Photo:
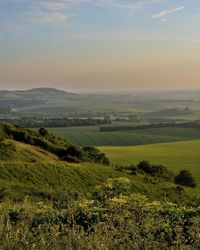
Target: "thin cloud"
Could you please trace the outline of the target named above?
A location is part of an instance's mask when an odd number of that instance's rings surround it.
[[[168,12],[169,14],[177,12],[182,10],[186,7],[183,6],[180,6],[180,7],[173,9]]]
[[[31,21],[35,23],[44,23],[42,24],[49,23],[59,23],[63,22],[68,19],[67,15],[63,15],[63,14],[59,12],[47,13],[39,12],[41,13],[32,13],[30,16]]]
[[[181,11],[186,7],[182,6],[179,6],[179,7],[169,10],[164,10],[159,13],[152,15],[152,19],[160,19],[161,17],[161,21],[167,21],[167,17],[171,14]]]
[[[132,17],[136,12],[141,10],[151,5],[165,3],[167,0],[137,0],[133,1],[115,0],[29,0],[29,3],[27,3],[27,0],[1,0],[0,7],[1,3],[18,4],[23,6],[22,10],[17,17],[18,21],[24,19],[29,22],[36,23],[46,24],[51,23],[60,24],[64,23],[69,20],[72,16],[70,7],[73,6],[85,5],[89,5],[101,7],[117,9],[121,9],[127,11]]]

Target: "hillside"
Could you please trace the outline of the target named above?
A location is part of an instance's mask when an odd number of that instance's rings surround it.
[[[32,197],[48,199],[61,192],[62,193],[76,191],[82,194],[90,193],[94,191],[96,186],[102,185],[106,180],[115,178],[124,177],[129,178],[132,183],[132,190],[145,194],[152,199],[164,199],[163,193],[169,192],[169,197],[174,201],[180,201],[180,197],[174,194],[173,190],[177,187],[173,182],[163,179],[156,179],[152,182],[151,180],[147,181],[149,177],[145,175],[140,175],[134,176],[128,171],[123,171],[113,166],[108,166],[109,162],[106,156],[99,151],[93,148],[81,148],[73,145],[61,138],[57,137],[45,130],[34,131],[11,125],[0,125],[0,183],[1,197],[11,197],[14,199],[21,199],[27,195]],[[186,195],[182,203],[190,201]]]
[[[105,155],[98,151],[92,148],[80,148],[71,144],[65,140],[55,136],[44,129],[38,132],[11,125],[0,125],[0,191],[2,197],[7,196],[16,199],[21,198],[27,195],[39,197],[41,196],[48,197],[49,195],[60,191],[75,190],[86,194],[90,188],[103,183],[106,179],[119,176],[119,174],[111,168],[105,167],[110,163],[106,159]]]

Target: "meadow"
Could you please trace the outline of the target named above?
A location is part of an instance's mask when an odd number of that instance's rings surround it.
[[[135,164],[139,161],[143,160],[147,160],[153,163],[158,164],[162,164],[177,173],[180,169],[188,169],[192,172],[196,179],[198,183],[198,189],[200,189],[200,156],[199,152],[200,144],[200,140],[194,140],[190,141],[178,142],[167,143],[163,143],[151,145],[132,146],[116,147],[99,147],[99,149],[107,155],[113,164],[117,164],[126,165]]]
[[[103,132],[99,132],[99,126],[87,126],[85,127],[76,127],[60,128],[56,128],[50,129],[53,133],[64,138],[68,140],[72,143],[82,146],[126,146],[133,146],[150,144],[179,141],[183,141],[195,139],[200,139],[200,133],[199,129],[191,128],[166,128],[146,129],[127,131]]]

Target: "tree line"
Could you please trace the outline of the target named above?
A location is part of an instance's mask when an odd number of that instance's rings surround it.
[[[99,128],[99,131],[102,132],[110,132],[119,131],[136,130],[146,129],[159,128],[167,128],[171,127],[182,128],[195,128],[199,129],[200,127],[200,123],[199,121],[195,121],[193,122],[186,122],[178,123],[174,122],[166,123],[154,123],[142,125],[128,126],[123,125],[121,126],[103,126]]]

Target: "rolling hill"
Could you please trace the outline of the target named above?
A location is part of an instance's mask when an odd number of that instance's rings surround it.
[[[0,199],[7,198],[11,198],[15,200],[21,200],[28,196],[34,199],[51,199],[58,194],[70,192],[77,192],[83,195],[91,194],[95,191],[96,187],[103,184],[109,179],[113,179],[121,177],[126,177],[131,181],[132,191],[147,195],[150,199],[164,199],[163,193],[168,190],[170,199],[174,201],[179,201],[179,195],[174,195],[174,190],[176,186],[173,182],[169,182],[164,179],[147,180],[149,177],[145,175],[133,175],[128,171],[122,171],[114,166],[108,166],[107,161],[105,163],[106,156],[97,150],[89,148],[81,148],[71,144],[66,140],[57,137],[45,130],[36,131],[23,128],[12,125],[0,125]],[[186,195],[182,202],[189,202]]]
[[[182,99],[178,93],[176,99],[176,91],[172,98],[169,97],[163,98],[164,94],[160,95],[154,93],[148,92],[122,93],[88,93],[76,94],[52,88],[34,88],[36,89],[11,91],[5,90],[0,91],[0,107],[4,109],[0,114],[5,114],[6,110],[15,109],[16,114],[21,115],[39,115],[48,116],[71,115],[77,116],[81,115],[87,117],[91,115],[96,116],[104,117],[105,114],[114,112],[123,115],[128,113],[136,115],[144,113],[158,112],[160,110],[184,110],[187,108],[193,111],[191,114],[175,114],[180,119],[187,119],[191,120],[195,119],[199,119],[199,100],[193,92],[190,98],[186,96],[182,92]],[[174,117],[174,113],[166,116],[167,118]]]
[[[8,100],[9,99],[17,99],[21,98],[28,99],[26,98],[38,99],[42,98],[59,97],[64,97],[77,95],[72,93],[67,92],[54,88],[33,88],[35,89],[24,90],[8,91],[4,90],[0,91],[0,98]]]

